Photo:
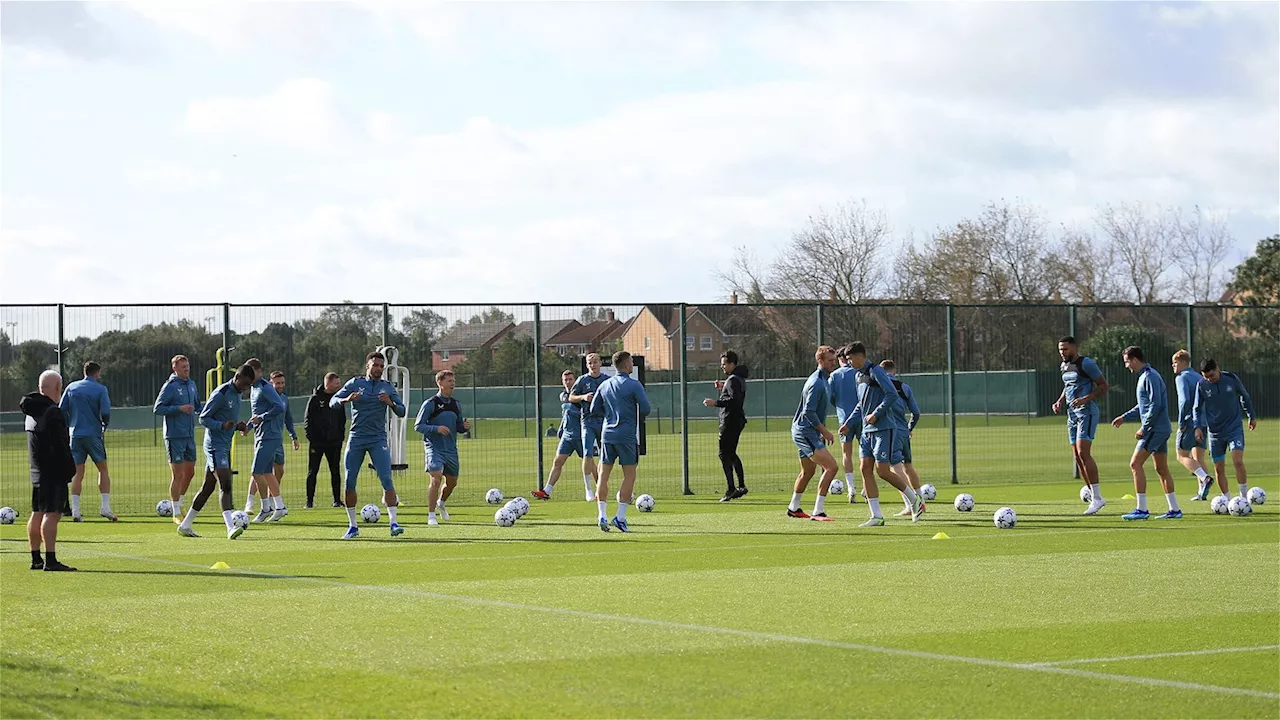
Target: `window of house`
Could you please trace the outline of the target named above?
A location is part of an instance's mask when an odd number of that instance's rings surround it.
[[[647,351],[651,349],[651,339],[647,335],[644,339],[644,349]]]
[[[701,335],[701,351],[709,351],[713,350],[713,339],[711,335]]]
[[[440,355],[442,361],[448,361],[450,358],[450,352],[446,350],[445,351],[441,351]]]
[[[686,348],[689,352],[695,350],[696,340],[696,335],[686,335]]]

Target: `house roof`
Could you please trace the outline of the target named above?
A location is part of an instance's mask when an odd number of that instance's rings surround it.
[[[607,335],[619,328],[623,327],[624,323],[614,320],[599,320],[584,325],[568,326],[545,342],[546,345],[590,345],[608,340]]]
[[[581,327],[581,323],[576,320],[541,320],[541,337],[544,345],[550,344],[549,340],[566,331]],[[506,336],[512,338],[529,337],[533,335],[534,321],[525,321],[516,325]]]
[[[510,323],[468,323],[454,326],[434,344],[434,350],[440,351],[471,350],[487,346],[499,339],[506,333],[516,327]]]

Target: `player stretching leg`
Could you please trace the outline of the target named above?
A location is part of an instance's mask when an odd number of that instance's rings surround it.
[[[1257,425],[1256,416],[1250,396],[1238,376],[1220,370],[1215,360],[1207,358],[1201,366],[1205,381],[1198,386],[1193,413],[1195,420],[1197,440],[1203,440],[1207,429],[1210,453],[1215,465],[1215,473],[1223,495],[1227,495],[1227,484],[1224,462],[1227,452],[1230,452],[1241,497],[1247,498],[1247,474],[1244,462],[1244,438],[1241,409],[1247,414],[1249,431],[1253,431]]]
[[[330,406],[336,408],[349,403],[352,408],[352,419],[344,461],[345,469],[345,505],[349,526],[342,539],[353,539],[360,534],[356,523],[357,481],[361,466],[367,453],[377,473],[384,492],[383,499],[389,515],[391,537],[404,533],[397,521],[398,501],[392,478],[391,463],[386,427],[386,413],[388,408],[399,417],[404,417],[407,411],[394,384],[383,379],[386,361],[384,355],[375,351],[366,356],[366,376],[351,378],[330,400]]]
[[[270,381],[284,405],[283,425],[285,430],[291,437],[294,452],[298,451],[300,447],[292,413],[289,404],[289,399],[285,391],[286,380],[283,372],[278,370],[271,373]],[[284,509],[282,498],[282,482],[285,471],[285,453],[281,444],[273,458],[273,471],[276,494],[280,507],[277,512],[283,511],[287,516],[287,509]]]
[[[911,436],[921,414],[919,406],[914,397],[911,387],[897,378],[895,361],[885,359],[880,364],[890,376],[901,401],[895,405],[893,414],[902,454],[902,465],[893,467],[895,471],[902,475],[919,498],[922,511],[925,506],[925,500],[920,494],[921,482],[918,474],[913,465],[913,457],[911,447]],[[903,495],[905,508],[896,514],[898,518],[912,515],[912,507]]]
[[[817,368],[808,378],[803,386],[801,402],[793,419],[791,434],[799,455],[800,469],[787,512],[788,517],[821,521],[833,520],[825,513],[825,500],[837,470],[837,463],[825,446],[834,441],[834,436],[825,426],[830,398],[830,376],[836,365],[836,353],[832,347],[824,345],[816,349],[815,356]],[[802,496],[819,465],[823,470],[812,516],[807,514],[801,509]]]
[[[104,440],[104,432],[109,423],[111,411],[109,395],[106,387],[100,381],[101,366],[93,361],[83,364],[84,379],[68,384],[59,403],[71,429],[71,450],[76,469],[71,485],[71,513],[73,522],[83,522],[80,506],[81,489],[86,467],[86,459],[92,459],[98,471],[98,486],[101,497],[100,516],[114,522],[118,519],[111,510],[110,499],[111,483]]]
[[[588,374],[577,378],[570,392],[569,402],[580,404],[583,409],[582,420],[584,493],[587,501],[598,499],[595,492],[599,471],[595,459],[601,451],[604,416],[595,411],[592,404],[596,391],[608,378],[601,373],[601,359],[598,353],[589,353],[586,358]]]
[[[847,348],[851,364],[858,369],[857,380],[860,413],[863,419],[863,432],[860,449],[861,469],[871,516],[861,527],[879,527],[884,525],[875,474],[902,493],[908,504],[914,523],[924,513],[925,507],[910,485],[902,468],[903,447],[899,439],[903,432],[898,429],[894,415],[902,401],[893,383],[892,377],[881,367],[868,361],[864,344],[856,341]]]
[[[252,481],[262,498],[261,511],[253,522],[273,521],[277,522],[287,514],[274,469],[276,457],[284,455],[282,444],[284,417],[287,407],[271,383],[264,379],[261,363],[254,358],[245,363],[255,373],[255,380],[251,389],[250,398],[252,416],[249,422],[255,433],[252,469]]]
[[[1191,367],[1191,359],[1187,350],[1179,350],[1172,356],[1172,362],[1178,399],[1178,426],[1176,452],[1179,463],[1195,476],[1198,482],[1197,493],[1190,498],[1193,502],[1206,500],[1213,483],[1213,478],[1209,473],[1204,461],[1206,444],[1203,439],[1196,439],[1193,411],[1196,394],[1199,384],[1204,381],[1203,376]],[[1227,490],[1224,476],[1221,488],[1222,494],[1226,496]]]
[[[858,405],[856,371],[849,363],[847,356],[849,345],[837,349],[838,368],[833,371],[830,378],[831,403],[835,406],[840,430],[840,439],[846,491],[850,503],[856,503],[858,494],[855,487],[854,462],[854,450],[862,431],[862,421]]]
[[[172,374],[161,389],[153,408],[154,414],[163,416],[165,445],[171,469],[171,482],[168,494],[172,504],[172,517],[174,522],[180,524],[182,519],[182,501],[194,476],[196,455],[195,436],[195,422],[204,407],[199,397],[196,384],[190,377],[190,362],[185,355],[175,355],[171,361]]]
[[[191,508],[180,522],[177,531],[180,536],[200,537],[193,529],[194,521],[212,494],[215,486],[219,488],[222,514],[229,539],[237,539],[243,532],[243,528],[236,527],[231,519],[233,498],[230,458],[232,440],[236,431],[247,433],[247,424],[238,421],[242,393],[251,387],[255,379],[253,370],[247,365],[240,368],[232,380],[218,387],[200,412],[199,421],[206,429],[204,447],[206,458],[206,470],[203,485],[193,500]]]
[[[624,533],[630,532],[626,517],[626,510],[633,496],[639,455],[639,423],[651,410],[644,388],[638,381],[630,377],[634,365],[630,354],[624,351],[613,354],[613,365],[617,374],[600,385],[594,394],[590,410],[603,416],[601,457],[603,465],[595,492],[599,512],[598,523],[601,530],[607,532],[611,524]],[[617,512],[610,522],[607,518],[608,480],[615,464],[622,464],[623,478],[618,494]]]
[[[1096,399],[1106,394],[1109,387],[1096,362],[1091,358],[1079,355],[1078,346],[1074,337],[1066,336],[1059,341],[1058,348],[1062,361],[1060,369],[1064,386],[1063,392],[1052,406],[1056,415],[1066,410],[1069,441],[1073,449],[1074,460],[1082,478],[1090,490],[1090,503],[1083,515],[1094,515],[1107,504],[1102,496],[1097,465],[1091,453],[1091,449],[1100,415]]]
[[[460,403],[453,395],[456,384],[456,376],[452,371],[442,370],[435,375],[438,393],[424,401],[416,418],[415,429],[424,435],[425,469],[431,478],[428,491],[428,526],[438,526],[437,510],[441,519],[448,521],[449,517],[445,508],[445,502],[457,485],[460,466],[457,445],[457,436],[470,430],[471,422],[464,418]]]
[[[1137,505],[1135,510],[1122,516],[1126,520],[1145,520],[1150,516],[1146,499],[1147,484],[1144,465],[1148,457],[1152,457],[1168,503],[1169,511],[1156,519],[1178,519],[1183,517],[1175,495],[1174,482],[1168,467],[1167,448],[1171,430],[1168,414],[1166,384],[1153,367],[1146,363],[1142,350],[1136,346],[1128,346],[1123,352],[1124,365],[1139,377],[1136,383],[1137,405],[1111,423],[1116,429],[1128,421],[1141,421],[1141,426],[1135,434],[1138,443],[1133,453],[1130,464],[1133,476]]]
[[[572,370],[565,370],[562,374],[562,384],[565,389],[560,396],[562,407],[562,420],[559,430],[559,441],[552,468],[544,489],[532,491],[534,497],[543,500],[549,500],[552,492],[562,473],[564,466],[571,455],[576,454],[585,460],[582,436],[582,412],[581,403],[574,404],[569,400],[576,377]]]

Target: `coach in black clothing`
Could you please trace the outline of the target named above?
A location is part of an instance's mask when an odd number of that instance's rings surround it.
[[[344,407],[330,408],[330,400],[341,387],[341,380],[337,374],[331,372],[326,375],[322,384],[317,386],[309,400],[305,412],[305,434],[309,444],[309,455],[308,474],[306,478],[307,508],[314,507],[314,498],[321,458],[327,459],[331,477],[331,486],[333,498],[333,507],[344,507],[339,496],[341,480],[340,467],[340,456],[346,428],[346,412]]]
[[[716,386],[721,392],[719,399],[704,399],[704,406],[719,408],[719,454],[728,489],[720,502],[726,502],[746,495],[748,491],[745,485],[743,465],[737,452],[740,436],[747,423],[744,408],[748,367],[738,364],[739,358],[734,351],[725,351],[721,357],[721,367],[727,378],[723,381],[717,381]],[[737,488],[733,487],[735,471],[737,476]]]
[[[71,452],[68,425],[58,405],[62,391],[62,377],[52,370],[43,372],[39,379],[39,392],[31,393],[21,399],[19,406],[25,417],[25,428],[28,440],[30,475],[32,486],[32,512],[27,527],[32,559],[31,570],[72,571],[76,569],[58,561],[56,555],[56,540],[59,521],[62,515],[69,512],[69,486],[77,470]],[[41,557],[41,540],[48,555]]]

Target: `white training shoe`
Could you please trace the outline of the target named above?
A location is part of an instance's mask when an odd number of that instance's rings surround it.
[[[895,517],[908,517],[912,515],[912,509],[909,507],[907,507],[895,514]]]
[[[270,522],[278,522],[285,517],[288,513],[288,508],[281,508],[274,511],[274,512],[268,520]]]
[[[254,523],[261,523],[266,521],[273,515],[273,511],[269,509],[263,508],[260,512],[252,521]]]
[[[439,519],[443,521],[449,521],[450,517],[447,511],[443,505],[438,505],[438,511]]]
[[[1087,509],[1082,514],[1087,516],[1096,514],[1099,511],[1106,505],[1105,499],[1095,498],[1090,503]]]
[[[438,520],[434,517],[429,517],[428,521],[428,525],[434,527],[439,525]]]

